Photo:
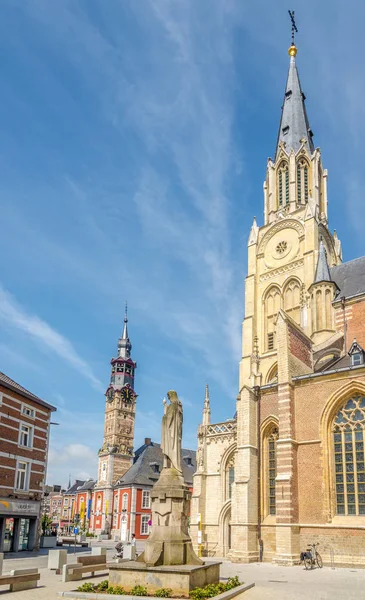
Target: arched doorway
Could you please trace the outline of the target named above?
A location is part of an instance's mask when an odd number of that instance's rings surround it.
[[[229,499],[222,508],[219,519],[220,543],[221,550],[222,556],[226,556],[229,552],[231,548],[231,502]]]

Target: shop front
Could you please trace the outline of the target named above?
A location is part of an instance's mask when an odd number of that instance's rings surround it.
[[[13,500],[0,498],[0,552],[16,552],[24,550],[33,550],[35,545],[37,536],[38,520],[40,508],[40,502],[32,501]]]

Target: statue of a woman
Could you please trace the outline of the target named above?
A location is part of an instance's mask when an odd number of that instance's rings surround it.
[[[166,394],[171,404],[167,404],[166,399],[163,400],[164,408],[164,415],[162,421],[162,431],[161,446],[164,457],[164,462],[163,467],[168,468],[172,467],[181,473],[182,472],[181,459],[182,428],[183,418],[182,404],[175,391],[170,391]]]

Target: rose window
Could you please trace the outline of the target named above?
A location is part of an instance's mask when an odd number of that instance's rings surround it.
[[[286,241],[282,241],[278,243],[276,247],[276,251],[278,254],[282,254],[286,251],[287,247],[288,246]]]

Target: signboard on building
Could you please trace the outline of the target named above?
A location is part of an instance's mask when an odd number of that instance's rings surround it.
[[[17,500],[1,499],[0,497],[0,514],[13,515],[25,515],[38,516],[40,511],[40,502],[31,501],[23,500]]]

